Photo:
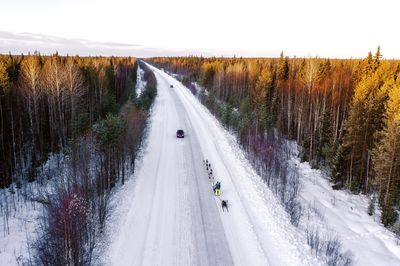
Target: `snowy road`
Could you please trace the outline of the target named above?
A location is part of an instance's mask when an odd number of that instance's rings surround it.
[[[237,147],[233,143],[233,139],[183,85],[165,73],[152,67],[158,81],[158,93],[153,110],[147,148],[143,159],[142,166],[136,174],[136,181],[128,192],[124,204],[128,206],[122,215],[110,248],[110,265],[116,265],[313,265],[318,264],[313,258],[290,224],[286,214],[270,192],[252,170]],[[211,162],[216,179],[222,182],[222,193],[220,198],[214,196],[203,162],[203,158],[208,158]],[[229,199],[229,212],[223,212],[220,206],[220,199]],[[176,129],[185,129],[185,139],[176,139]]]

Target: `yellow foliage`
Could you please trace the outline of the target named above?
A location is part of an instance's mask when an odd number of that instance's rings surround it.
[[[386,119],[388,120],[388,124],[389,123],[397,121],[400,121],[400,78],[398,78],[396,83],[394,81],[389,91],[389,99],[387,103],[387,108]]]

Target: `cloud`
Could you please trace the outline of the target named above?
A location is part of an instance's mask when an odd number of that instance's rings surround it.
[[[32,53],[37,51],[43,54],[52,54],[56,52],[62,55],[70,55],[93,56],[99,55],[108,56],[127,56],[144,57],[167,56],[186,56],[191,55],[214,56],[233,56],[234,53],[221,52],[217,50],[195,49],[174,49],[170,48],[150,47],[134,44],[92,41],[83,39],[70,39],[54,36],[33,33],[19,32],[0,31],[0,53],[25,54]]]
[[[33,33],[21,32],[0,31],[0,53],[6,54],[10,53],[15,54],[27,54],[37,51],[43,54],[52,54],[57,52],[61,55],[70,55],[93,56],[99,55],[106,56],[129,56],[140,57],[173,56],[186,56],[193,55],[209,57],[210,56],[232,56],[236,55],[245,56],[255,56],[245,51],[230,51],[222,49],[207,49],[199,48],[191,49],[152,47],[135,44],[104,42],[94,41],[82,39],[71,39],[54,36]],[[259,56],[274,56],[270,54],[256,55]]]
[[[5,31],[0,31],[0,53],[8,53],[19,54],[23,53],[26,54],[30,52],[38,51],[43,54],[51,54],[57,52],[60,54],[78,54],[83,56],[94,55],[99,55],[132,56],[140,53],[143,47],[139,45],[122,43],[103,42],[99,42],[81,39],[70,39],[59,37],[40,34],[28,33],[17,33]]]

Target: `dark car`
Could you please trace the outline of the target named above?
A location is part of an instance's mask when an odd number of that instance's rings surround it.
[[[170,85],[170,88],[173,88],[173,85]]]
[[[184,138],[184,131],[180,129],[181,130],[177,130],[177,134],[176,132],[177,138]]]

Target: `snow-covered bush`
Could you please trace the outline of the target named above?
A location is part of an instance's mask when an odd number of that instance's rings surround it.
[[[312,227],[306,229],[307,242],[315,254],[315,255],[319,257],[325,261],[327,265],[332,266],[349,266],[353,264],[353,254],[350,252],[343,252],[341,243],[336,236],[334,236],[327,234],[323,234],[318,227],[314,228]]]
[[[44,209],[45,211],[42,217],[42,221],[38,232],[39,236],[34,246],[36,249],[36,263],[42,265],[86,265],[90,263],[91,257],[91,244],[94,238],[91,229],[89,202],[87,196],[82,189],[77,187],[69,188],[60,188],[56,193],[47,195],[47,203]]]

